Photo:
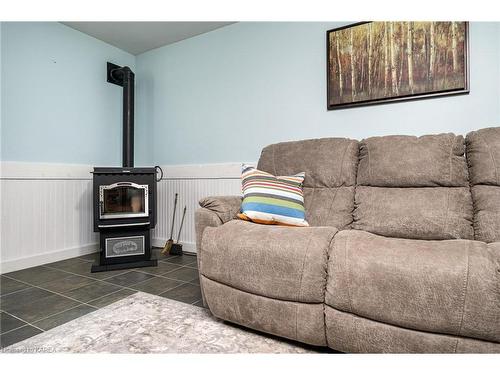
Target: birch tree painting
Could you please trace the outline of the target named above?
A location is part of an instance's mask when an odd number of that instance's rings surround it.
[[[367,22],[329,31],[327,35],[328,41],[328,105],[329,109],[380,102],[416,98],[425,96],[468,92],[467,65],[467,22]]]

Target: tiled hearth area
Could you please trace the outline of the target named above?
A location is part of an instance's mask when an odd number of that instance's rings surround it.
[[[159,260],[157,267],[151,267],[95,273],[90,272],[91,264],[97,259],[97,253],[61,261],[1,275],[1,325],[1,347],[5,347],[60,325],[115,302],[138,291],[146,292],[190,304],[202,306],[196,257],[191,255],[175,256],[164,256],[159,253],[161,249],[155,248],[152,255]]]

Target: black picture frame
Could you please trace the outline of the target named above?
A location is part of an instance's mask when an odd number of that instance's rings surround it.
[[[470,80],[469,75],[469,71],[470,65],[469,60],[470,56],[469,49],[469,23],[465,21],[459,22],[464,26],[463,47],[463,57],[460,61],[463,67],[463,86],[458,88],[431,90],[432,91],[386,97],[378,97],[355,101],[342,101],[338,103],[333,103],[331,99],[334,92],[332,85],[332,70],[330,54],[332,50],[330,35],[333,33],[371,23],[376,23],[371,21],[363,21],[332,29],[326,31],[326,50],[327,104],[327,110],[333,110],[357,107],[380,104],[384,104],[414,100],[434,98],[446,96],[469,94],[470,90],[469,85]]]

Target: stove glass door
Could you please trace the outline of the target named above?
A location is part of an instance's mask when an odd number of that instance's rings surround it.
[[[149,213],[148,204],[148,185],[140,185],[129,182],[120,182],[109,185],[103,185],[99,187],[100,211],[100,218],[103,219],[129,218],[142,217],[147,217]]]

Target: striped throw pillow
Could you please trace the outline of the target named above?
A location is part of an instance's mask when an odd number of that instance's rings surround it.
[[[295,226],[310,226],[305,219],[305,214],[302,183],[305,177],[304,172],[291,176],[276,176],[259,170],[251,166],[243,165],[241,180],[242,180],[242,189],[243,199],[240,212],[237,216],[241,219],[263,224],[271,224]]]

